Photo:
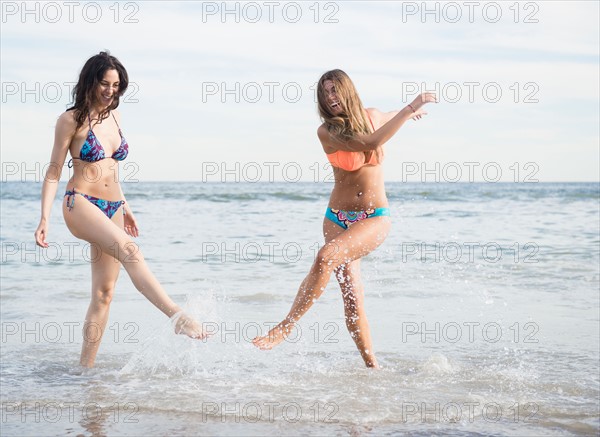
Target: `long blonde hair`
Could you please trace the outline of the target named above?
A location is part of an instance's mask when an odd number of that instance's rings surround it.
[[[331,136],[336,137],[342,140],[356,140],[356,134],[368,134],[374,132],[365,116],[365,110],[353,83],[347,74],[343,71],[339,69],[334,69],[323,74],[319,80],[317,88],[317,93],[318,107],[320,118],[325,124]],[[336,93],[343,110],[342,114],[336,115],[332,114],[327,99],[327,94],[323,83],[328,80],[332,81],[334,85]]]

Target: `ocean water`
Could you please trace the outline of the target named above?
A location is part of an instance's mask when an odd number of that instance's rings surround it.
[[[137,292],[122,268],[107,329],[93,370],[78,367],[82,322],[89,302],[90,274],[88,247],[70,235],[63,221],[59,193],[52,212],[48,250],[36,249],[32,235],[39,221],[40,184],[15,182],[1,184],[1,342],[0,377],[3,436],[44,435],[349,435],[353,436],[410,435],[599,435],[600,364],[600,234],[599,185],[595,183],[470,183],[386,184],[394,226],[385,243],[361,262],[366,306],[381,372],[366,369],[345,327],[341,294],[334,278],[290,339],[271,351],[258,351],[249,341],[285,315],[323,240],[321,226],[331,187],[330,183],[128,183],[123,188],[140,224],[141,235],[137,241],[150,266],[170,294],[214,334],[205,342],[174,335],[169,321]]]

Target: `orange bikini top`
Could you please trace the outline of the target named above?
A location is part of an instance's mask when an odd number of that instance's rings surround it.
[[[368,162],[366,162],[365,152],[361,151],[354,152],[352,151],[337,150],[336,152],[330,154],[326,154],[327,157],[332,166],[340,168],[347,171],[355,171],[361,168],[365,165],[377,165],[377,158],[375,153],[371,153],[371,156]],[[367,113],[368,117],[374,131],[375,129],[368,112]]]

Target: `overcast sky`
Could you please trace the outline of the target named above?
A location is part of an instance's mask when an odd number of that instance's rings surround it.
[[[385,111],[401,109],[421,91],[438,89],[441,103],[427,107],[429,114],[418,122],[409,121],[386,146],[385,174],[388,181],[481,180],[599,181],[599,9],[597,1],[479,2],[427,2],[425,11],[422,2],[106,2],[2,2],[1,53],[2,99],[1,126],[2,180],[34,179],[26,173],[49,162],[55,122],[70,102],[70,90],[87,58],[106,48],[127,67],[132,84],[120,106],[123,131],[130,145],[129,167],[122,167],[122,176],[139,180],[268,180],[325,180],[330,171],[315,132],[320,123],[316,109],[314,85],[324,71],[341,67],[353,80],[365,105]]]

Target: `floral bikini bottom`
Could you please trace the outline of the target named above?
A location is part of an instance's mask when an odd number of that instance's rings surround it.
[[[350,225],[364,219],[381,216],[390,216],[389,208],[377,208],[358,211],[354,211],[340,210],[331,208],[327,208],[325,217],[345,229],[348,229]]]
[[[73,208],[75,200],[75,195],[78,194],[84,197],[90,202],[95,205],[110,219],[111,219],[116,212],[125,202],[124,200],[116,201],[110,201],[102,199],[82,193],[77,193],[74,189],[70,191],[66,191],[65,195],[67,198],[67,207],[69,208],[69,212]],[[125,210],[123,207],[123,214],[125,214]]]

